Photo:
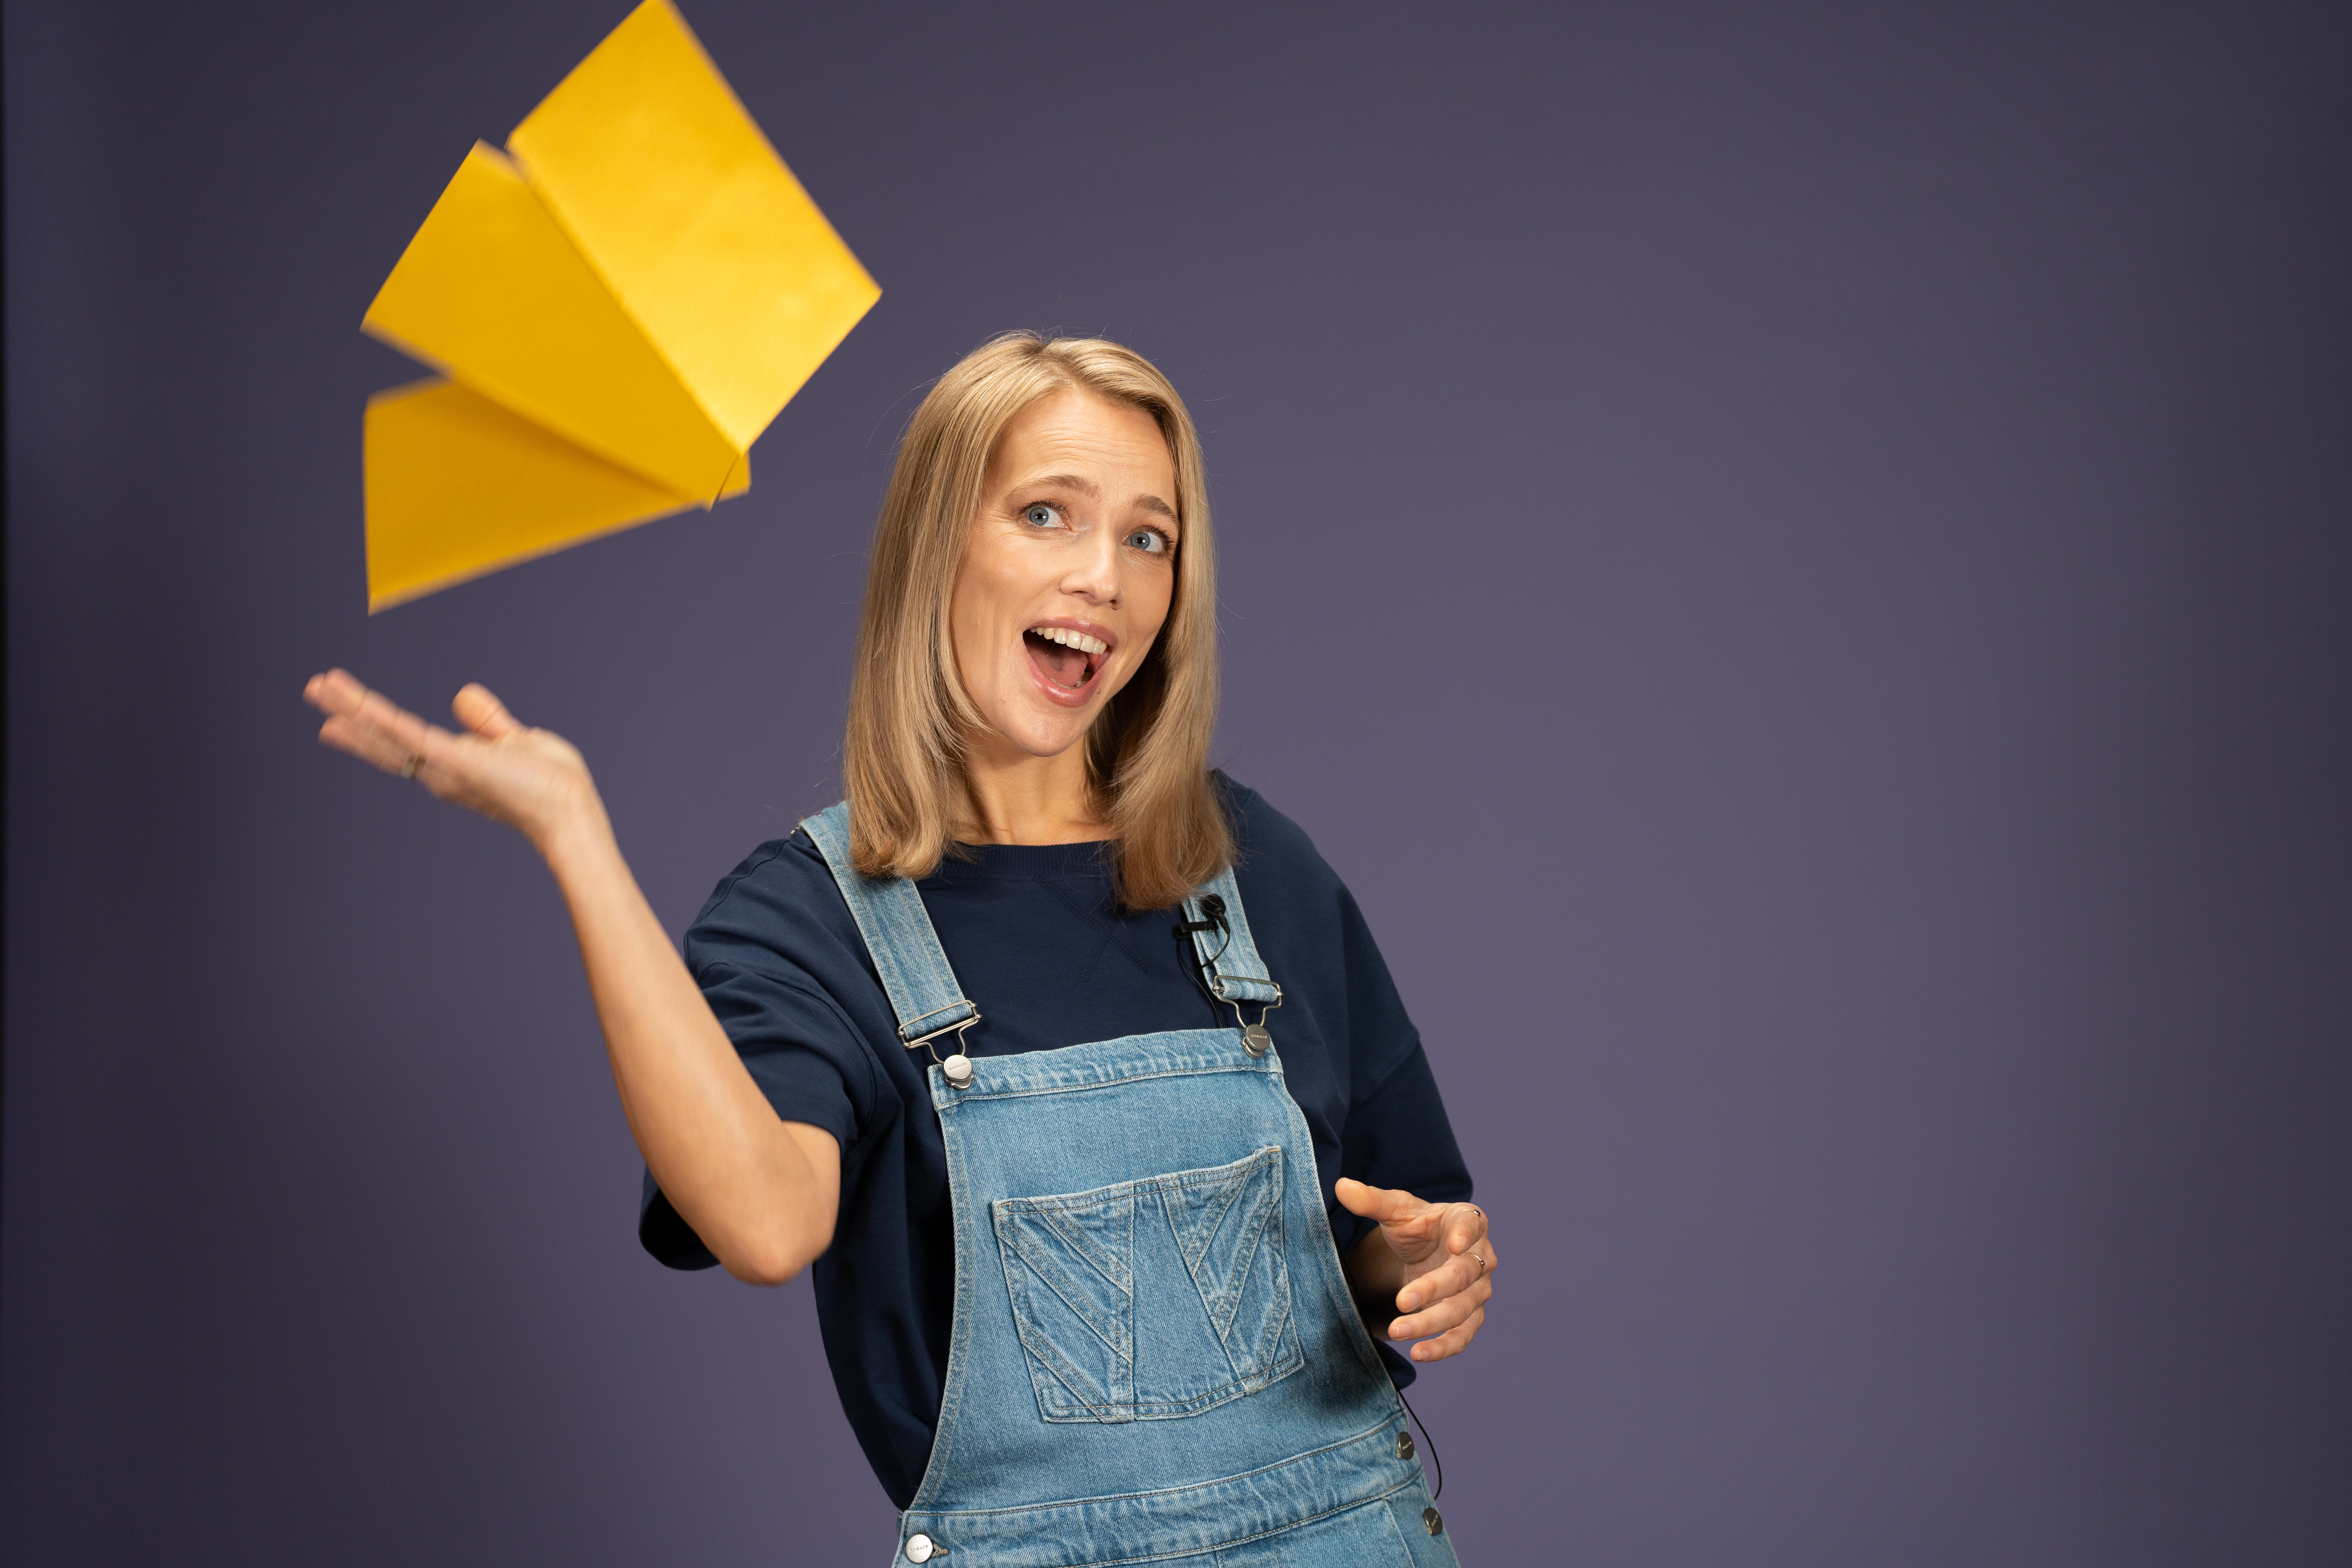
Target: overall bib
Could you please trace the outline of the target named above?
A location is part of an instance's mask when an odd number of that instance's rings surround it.
[[[829,864],[887,992],[905,1046],[933,1050],[927,1074],[946,1150],[957,1256],[951,1349],[926,1476],[902,1521],[896,1563],[941,1562],[944,1568],[1081,1568],[1135,1563],[1208,1568],[1455,1568],[1455,1557],[1424,1484],[1400,1400],[1350,1300],[1322,1201],[1310,1135],[1263,1024],[1148,1034],[1026,1054],[938,1059],[934,1042],[976,1025],[912,882],[860,876],[850,864],[845,805],[803,823]],[[1236,1007],[1277,1005],[1228,870],[1184,904],[1212,992]],[[1222,899],[1223,931],[1202,918]]]

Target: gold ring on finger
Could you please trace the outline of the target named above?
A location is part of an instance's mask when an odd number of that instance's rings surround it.
[[[425,760],[422,754],[410,754],[402,764],[399,775],[404,779],[413,780],[425,763]]]

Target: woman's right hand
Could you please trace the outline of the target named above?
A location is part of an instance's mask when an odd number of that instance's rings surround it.
[[[438,799],[454,802],[515,827],[543,853],[563,834],[604,822],[604,810],[582,753],[561,736],[520,724],[484,686],[469,683],[457,694],[451,708],[464,732],[454,732],[428,723],[365,687],[340,668],[312,678],[305,687],[305,700],[329,716],[320,731],[320,740],[396,776],[413,777]]]
[[[469,683],[452,702],[462,733],[427,725],[338,668],[310,680],[305,699],[326,714],[321,741],[523,832],[549,862],[572,913],[625,1113],[649,1169],[672,1204],[731,1274],[769,1285],[791,1279],[829,1247],[838,1205],[840,1147],[829,1131],[780,1119],[752,1079],[626,868],[581,753],[558,735],[521,725],[485,688]]]

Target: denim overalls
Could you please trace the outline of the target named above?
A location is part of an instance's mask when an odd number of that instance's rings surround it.
[[[937,1058],[935,1042],[976,1025],[912,882],[860,876],[851,866],[845,805],[803,823],[832,868],[898,1017],[900,1043],[934,1051],[928,1078],[946,1150],[957,1252],[951,1346],[933,1448],[920,1488],[902,1518],[898,1562],[955,1568],[1068,1568],[1146,1563],[1192,1568],[1455,1568],[1455,1557],[1426,1489],[1400,1402],[1349,1298],[1323,1205],[1308,1131],[1264,1025],[1164,1032],[1010,1056]],[[1236,1009],[1277,1005],[1228,869],[1184,905],[1213,992]],[[1221,900],[1223,929],[1203,917]]]

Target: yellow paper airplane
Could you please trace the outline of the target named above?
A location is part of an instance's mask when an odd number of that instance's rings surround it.
[[[520,123],[503,152],[476,144],[366,312],[363,328],[440,371],[443,376],[376,395],[365,414],[364,456],[370,612],[589,538],[742,492],[751,445],[879,296],[878,289],[746,113],[668,0],[646,0]]]

